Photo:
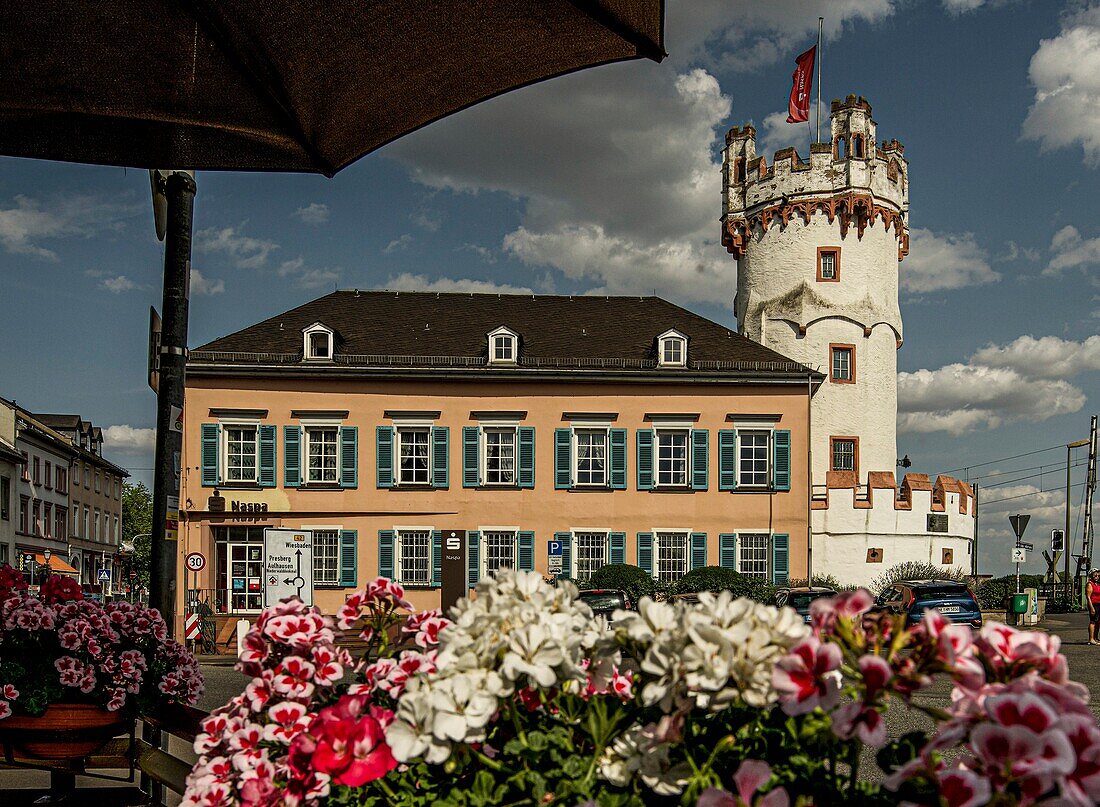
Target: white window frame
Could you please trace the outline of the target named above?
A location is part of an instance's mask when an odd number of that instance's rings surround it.
[[[837,262],[839,251],[835,249],[825,249],[823,248],[819,254],[820,268],[821,279],[831,281],[837,279]],[[831,265],[830,274],[826,275],[826,258],[830,259]]]
[[[678,580],[690,570],[691,548],[691,538],[692,530],[688,528],[672,528],[665,527],[652,529],[653,543],[653,578],[659,581],[665,580],[672,581]],[[669,540],[667,536],[675,536],[677,540],[682,538],[684,548],[683,573],[676,577],[662,577],[660,561],[662,538]]]
[[[488,358],[489,364],[494,365],[514,366],[518,361],[518,334],[505,326],[501,326],[487,334],[488,344]],[[498,342],[501,347],[507,346],[507,357],[497,357]]]
[[[432,485],[433,453],[432,424],[397,423],[394,428],[395,432],[395,485],[418,487],[428,486]],[[427,457],[426,477],[423,481],[407,480],[403,478],[402,458],[402,434],[409,434],[414,432],[427,434]]]
[[[302,432],[301,449],[301,479],[306,486],[331,487],[340,483],[340,474],[342,454],[342,449],[340,435],[340,421],[301,421]],[[311,437],[310,439],[310,430],[334,430],[336,434],[335,445],[335,475],[332,481],[320,480],[310,480],[309,475],[310,469],[309,464]]]
[[[433,534],[436,528],[432,526],[416,525],[395,525],[393,529],[394,535],[393,549],[394,555],[394,573],[396,577],[396,581],[405,586],[422,587],[426,588],[432,586],[433,568]],[[403,566],[405,560],[402,544],[402,535],[410,533],[426,533],[427,537],[425,558],[426,564],[426,578],[422,581],[415,581],[407,578]]]
[[[222,472],[221,476],[224,484],[231,485],[242,485],[257,484],[259,477],[259,428],[260,424],[258,420],[226,420],[220,422],[219,459]],[[252,428],[255,432],[254,445],[255,449],[254,476],[250,479],[242,479],[234,480],[229,478],[229,429]]]
[[[654,431],[654,488],[675,489],[685,489],[690,487],[692,459],[692,451],[691,428],[678,426],[658,426]],[[660,438],[663,433],[675,433],[683,436],[685,449],[684,466],[684,482],[661,482],[660,461]]]
[[[763,490],[770,487],[772,476],[772,461],[774,434],[774,429],[753,426],[749,427],[738,428],[737,433],[736,469],[737,487],[742,488]],[[742,478],[742,450],[744,446],[742,435],[746,433],[764,434],[766,443],[765,448],[765,467],[763,483],[750,483]]]
[[[605,488],[610,486],[610,427],[603,425],[588,426],[576,424],[572,426],[571,433],[572,478],[574,486],[586,488]],[[603,470],[604,478],[602,482],[580,482],[580,445],[579,432],[603,434]]]
[[[479,527],[479,567],[480,577],[485,578],[490,572],[488,565],[488,533],[511,533],[513,537],[512,549],[513,553],[513,569],[518,568],[518,550],[519,526],[489,526],[487,527]]]
[[[479,429],[479,452],[481,468],[480,469],[482,484],[487,487],[495,487],[508,488],[518,486],[518,424],[504,423],[482,423]],[[512,470],[513,478],[511,482],[489,482],[489,469],[488,436],[489,432],[511,432],[513,449],[512,458]]]
[[[334,331],[320,322],[316,322],[303,329],[303,360],[313,362],[334,362]],[[318,334],[326,335],[328,348],[327,355],[323,356],[314,355],[312,337]]]
[[[851,437],[835,437],[830,439],[830,448],[829,469],[835,471],[856,471],[856,465],[857,441]],[[836,462],[837,454],[836,449],[838,445],[843,443],[850,444],[852,449],[849,455],[851,459],[851,468],[836,468]]]
[[[581,581],[586,578],[580,574],[580,543],[578,539],[579,534],[598,535],[602,536],[602,546],[603,566],[609,562],[609,542],[611,530],[609,528],[591,527],[589,528],[579,528],[571,530],[571,556],[572,565],[571,576]]]
[[[737,532],[737,547],[736,568],[739,573],[761,578],[769,582],[772,582],[772,557],[774,546],[774,534],[766,529],[761,530],[742,530]],[[747,540],[751,538],[765,538],[764,555],[764,574],[752,571],[746,571],[743,566],[743,553],[746,548]],[[759,550],[759,547],[754,547],[753,550]]]
[[[329,588],[340,587],[340,544],[341,532],[344,528],[343,525],[323,524],[303,524],[300,529],[312,531],[313,535],[313,548],[314,564],[312,569],[314,585]],[[335,548],[335,578],[332,582],[318,579],[316,562],[317,556],[317,540],[316,535],[317,531],[334,532],[336,537]]]
[[[683,367],[687,366],[688,346],[688,338],[683,334],[673,329],[665,332],[658,336],[658,367]],[[666,354],[670,343],[677,343],[679,350],[679,359],[668,359]]]

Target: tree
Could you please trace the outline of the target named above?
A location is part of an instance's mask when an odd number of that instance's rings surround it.
[[[134,544],[134,552],[130,560],[129,569],[137,572],[137,578],[129,582],[134,585],[140,585],[148,588],[150,584],[151,552],[152,500],[151,492],[140,482],[136,484],[123,484],[122,503],[122,542]]]

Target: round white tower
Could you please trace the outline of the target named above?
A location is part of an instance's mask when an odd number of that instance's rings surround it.
[[[809,162],[803,162],[793,148],[776,152],[771,167],[755,150],[754,127],[732,128],[725,138],[723,244],[738,260],[737,292],[734,304],[740,333],[826,374],[828,379],[814,396],[811,408],[814,485],[825,485],[827,471],[853,472],[857,484],[866,484],[868,471],[893,471],[896,461],[896,352],[902,343],[902,324],[898,300],[898,267],[908,248],[908,176],[902,145],[895,140],[879,145],[869,103],[863,97],[850,96],[831,105],[831,143],[812,144]]]

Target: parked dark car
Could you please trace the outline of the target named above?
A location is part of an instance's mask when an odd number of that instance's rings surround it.
[[[614,589],[590,589],[580,591],[578,598],[592,609],[594,615],[603,616],[607,619],[609,626],[612,624],[614,612],[619,609],[626,610],[634,610],[631,601],[626,591]]]
[[[835,596],[837,592],[831,588],[823,587],[804,586],[781,588],[776,592],[775,599],[777,607],[790,607],[802,616],[805,622],[809,624],[811,620],[810,613],[810,604],[816,599]]]
[[[980,607],[973,593],[964,582],[933,580],[900,581],[886,588],[878,597],[872,610],[907,614],[907,626],[918,624],[926,610],[936,609],[952,622],[967,624],[977,628],[983,625]]]

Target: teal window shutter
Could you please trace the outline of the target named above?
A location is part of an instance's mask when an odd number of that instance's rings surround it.
[[[358,483],[357,477],[358,469],[357,437],[358,427],[352,426],[343,426],[339,428],[340,448],[340,486],[344,488],[356,488]]]
[[[529,571],[533,571],[535,567],[534,546],[534,531],[519,531],[518,538],[517,565],[520,570]]]
[[[649,575],[653,575],[653,533],[638,532],[637,535],[637,565]]]
[[[272,425],[260,425],[258,429],[259,443],[259,464],[258,483],[260,487],[276,487],[276,427]]]
[[[773,585],[786,585],[789,578],[789,534],[774,534],[772,538],[773,556]]]
[[[626,560],[626,534],[623,532],[611,532],[609,535],[608,560],[608,564],[625,564]]]
[[[614,428],[609,430],[610,456],[610,488],[614,490],[624,490],[627,486],[627,430],[622,428]]]
[[[636,434],[637,454],[637,490],[651,490],[654,486],[654,471],[653,452],[654,430],[638,430]]]
[[[340,567],[339,578],[341,587],[357,588],[357,530],[340,530]]]
[[[298,488],[301,484],[301,426],[284,426],[283,432],[284,440],[284,483],[285,487]]]
[[[479,442],[479,428],[475,426],[466,426],[462,428],[463,436],[463,488],[477,488],[480,483]]]
[[[432,447],[432,486],[436,488],[449,488],[449,427],[432,427],[431,431]]]
[[[568,428],[556,428],[555,433],[555,489],[569,489],[572,485],[572,459],[571,455],[572,441],[572,430]]]
[[[737,570],[737,534],[727,533],[719,535],[719,565],[722,567]]]
[[[690,557],[690,569],[701,568],[707,566],[707,533],[692,533],[690,537],[690,544],[691,548]]]
[[[691,476],[691,487],[695,490],[707,490],[708,486],[709,466],[709,430],[703,429],[692,429],[691,434],[692,445],[691,456],[692,471]]]
[[[377,426],[376,431],[376,472],[378,488],[392,488],[394,484],[394,429],[390,426]]]
[[[442,531],[435,529],[432,533],[432,543],[431,552],[432,568],[431,585],[437,588],[441,586],[442,543]]]
[[[735,490],[737,486],[737,464],[736,441],[736,430],[728,429],[721,429],[718,434],[719,491],[726,491]]]
[[[203,486],[212,487],[221,483],[218,458],[219,454],[219,448],[220,424],[214,423],[207,423],[201,425],[201,480]]]
[[[392,530],[379,530],[378,572],[379,576],[394,580],[396,575],[395,562],[395,532]]]
[[[522,426],[517,428],[519,461],[518,488],[534,488],[535,484],[535,428]]]
[[[789,430],[775,430],[773,434],[773,488],[778,491],[789,491],[791,486],[791,439]]]
[[[470,531],[467,533],[468,543],[467,550],[468,572],[468,584],[471,588],[475,586],[479,579],[480,565],[479,561],[480,537],[478,531]]]
[[[572,550],[572,534],[569,532],[558,532],[554,534],[555,540],[560,542],[562,546],[562,572],[558,575],[559,579],[570,579],[572,575],[572,566],[571,562]]]

